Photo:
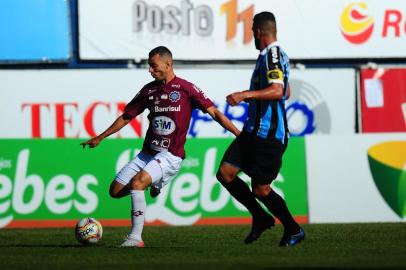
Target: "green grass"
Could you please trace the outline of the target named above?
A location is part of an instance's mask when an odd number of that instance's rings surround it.
[[[250,245],[244,245],[243,239],[250,228],[249,226],[202,226],[180,227],[145,227],[143,238],[147,247],[141,249],[125,249],[117,248],[129,228],[105,227],[102,240],[95,246],[88,247],[80,245],[74,238],[73,229],[6,229],[0,230],[0,269],[83,269],[134,269],[168,269],[172,270],[189,269],[264,269],[287,268],[406,268],[406,223],[376,223],[374,224],[325,224],[303,225],[307,235],[304,242],[295,247],[281,248],[277,246],[282,233],[282,227],[278,225],[263,234],[259,240]]]

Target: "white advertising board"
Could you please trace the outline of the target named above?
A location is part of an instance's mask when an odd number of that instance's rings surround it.
[[[391,222],[406,221],[406,188],[406,133],[346,135],[310,135],[305,138],[306,146],[306,153],[308,190],[309,218],[309,223],[339,223],[362,222]]]
[[[83,69],[81,70],[46,70],[24,71],[6,70],[0,71],[0,123],[1,121],[0,138],[85,138],[102,132],[120,115],[124,106],[132,99],[142,86],[152,79],[146,69]],[[291,97],[286,104],[289,128],[292,135],[344,133],[353,134],[355,129],[355,71],[348,69],[332,70],[328,69],[300,70],[291,70]],[[175,69],[176,74],[194,83],[205,91],[223,113],[231,119],[241,129],[247,116],[247,104],[243,103],[234,107],[228,106],[224,98],[232,92],[248,89],[252,70],[248,67],[235,69]],[[227,137],[232,136],[206,114],[199,111],[194,111],[188,135],[192,137]],[[148,124],[145,114],[113,137],[138,137],[144,135]]]
[[[275,14],[278,27],[278,39],[289,56],[293,59],[369,58],[398,57],[406,57],[406,1],[396,1],[367,0],[360,2],[349,0],[340,1],[310,0],[303,1],[289,0],[282,1],[272,0],[224,0],[220,1],[186,0],[179,1],[171,0],[79,0],[79,32],[80,58],[85,59],[146,59],[149,51],[156,46],[164,45],[171,49],[176,59],[187,60],[255,59],[258,53],[255,49],[252,32],[252,19],[255,14],[264,11],[270,11]]]

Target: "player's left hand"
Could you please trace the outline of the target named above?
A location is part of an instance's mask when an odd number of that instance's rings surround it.
[[[227,103],[231,105],[232,106],[234,106],[238,104],[244,100],[245,99],[245,95],[244,92],[236,92],[227,96],[226,99]]]

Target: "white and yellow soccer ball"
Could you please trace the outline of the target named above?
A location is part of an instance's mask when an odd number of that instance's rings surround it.
[[[91,217],[86,217],[78,221],[75,228],[75,234],[76,238],[80,243],[85,244],[95,244],[101,239],[103,232],[102,224],[95,219]]]

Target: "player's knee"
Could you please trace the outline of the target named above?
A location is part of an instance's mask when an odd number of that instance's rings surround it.
[[[120,191],[116,189],[114,184],[111,184],[109,189],[109,193],[110,197],[115,198],[120,198],[119,192]]]
[[[120,197],[117,192],[113,191],[115,190],[110,189],[109,192],[109,194],[111,198],[120,198]]]
[[[216,178],[222,183],[229,183],[234,179],[236,175],[233,173],[228,171],[222,166],[221,165],[216,175]]]
[[[264,198],[271,192],[271,188],[270,186],[266,186],[262,185],[260,186],[254,186],[253,188],[253,192],[255,196],[255,197],[260,198],[258,199]]]
[[[130,185],[132,190],[144,190],[149,186],[150,182],[146,176],[140,173],[135,176],[134,177],[131,181]]]

